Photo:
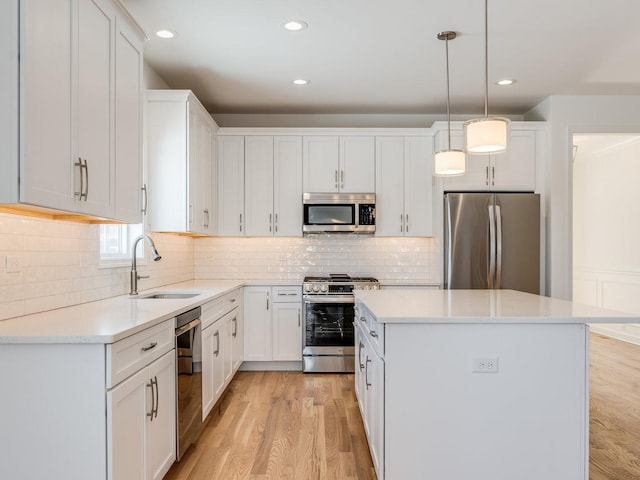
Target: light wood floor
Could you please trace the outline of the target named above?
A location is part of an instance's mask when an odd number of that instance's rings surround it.
[[[591,334],[590,373],[590,480],[640,480],[640,347],[596,334]]]
[[[164,480],[226,480],[237,479],[286,480],[364,480],[376,478],[373,468],[353,388],[354,378],[352,374],[305,374],[298,372],[238,372],[200,438],[187,452],[181,461],[172,467]]]
[[[375,479],[364,432],[353,390],[353,375],[318,375],[289,372],[239,372],[196,445],[191,447],[181,462],[173,466],[165,480],[219,480],[242,479],[278,480],[326,480]],[[592,333],[591,337],[590,406],[590,480],[640,480],[640,347]]]

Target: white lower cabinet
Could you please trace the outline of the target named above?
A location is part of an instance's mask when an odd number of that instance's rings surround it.
[[[203,305],[202,322],[202,420],[205,420],[241,365],[243,357],[243,327],[242,322],[243,310],[240,304],[242,290],[239,289],[220,298]]]
[[[108,453],[108,479],[115,480],[127,478],[153,480],[162,479],[175,460],[175,352],[172,350],[107,392],[107,441],[109,446]]]
[[[368,442],[372,460],[378,479],[384,479],[384,360],[382,355],[375,347],[370,334],[363,321],[357,321],[355,331],[356,364],[355,369],[355,390]]]
[[[111,344],[97,343],[64,343],[0,344],[0,385],[12,387],[3,388],[0,412],[0,479],[129,480],[162,479],[174,461],[176,449],[174,320],[173,318]]]
[[[302,361],[302,293],[300,285],[294,286],[259,286],[245,287],[244,299],[245,313],[245,331],[244,335],[245,361]]]

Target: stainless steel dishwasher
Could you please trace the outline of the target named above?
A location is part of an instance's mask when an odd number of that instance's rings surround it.
[[[177,460],[179,461],[190,445],[197,439],[203,428],[202,419],[202,391],[201,318],[201,308],[197,307],[176,317],[176,328],[175,332],[176,352],[177,427]]]

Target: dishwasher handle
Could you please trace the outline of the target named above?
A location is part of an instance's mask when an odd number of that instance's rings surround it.
[[[188,331],[195,328],[199,325],[201,324],[201,320],[199,318],[193,320],[185,325],[182,326],[178,328],[176,328],[175,332],[175,336],[179,336]]]

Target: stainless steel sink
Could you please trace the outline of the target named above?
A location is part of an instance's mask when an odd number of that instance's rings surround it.
[[[196,296],[200,295],[200,293],[178,292],[157,292],[144,295],[136,297],[139,299],[185,299],[192,298]]]

